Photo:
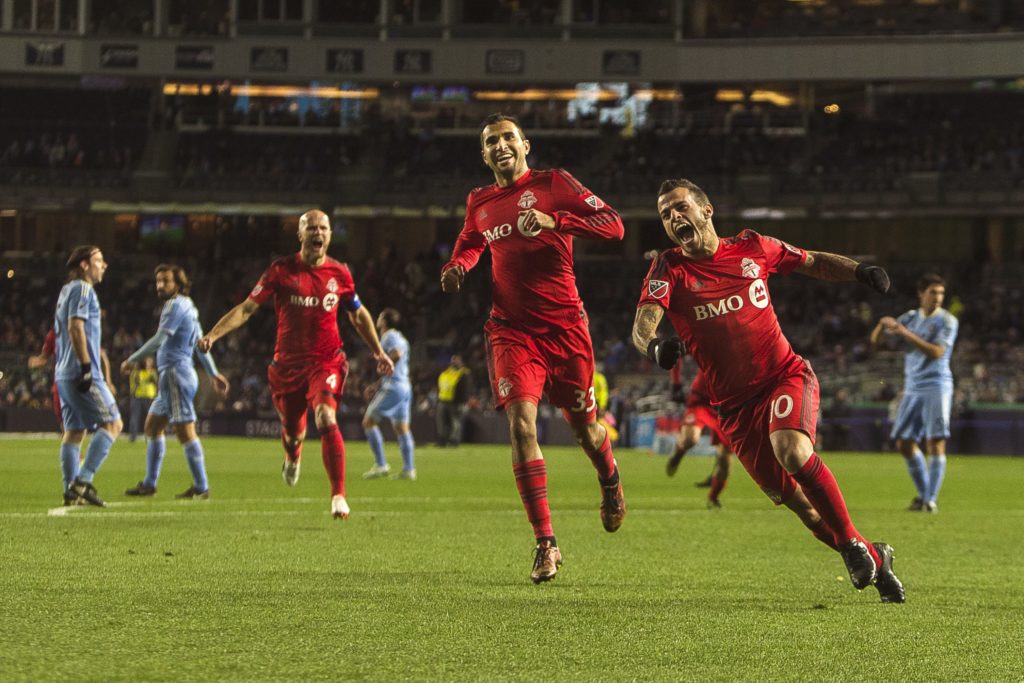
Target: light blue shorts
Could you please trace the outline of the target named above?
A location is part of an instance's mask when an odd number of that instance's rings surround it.
[[[78,379],[56,380],[61,402],[61,412],[65,431],[87,430],[92,431],[102,425],[120,420],[120,414],[114,397],[109,388],[102,379],[95,377],[88,392],[80,392],[77,388]]]
[[[917,442],[926,439],[947,439],[950,435],[950,417],[953,391],[940,388],[931,390],[905,393],[899,405],[896,418],[889,438]]]
[[[383,418],[388,418],[394,423],[399,422],[406,423],[410,422],[412,396],[411,387],[407,385],[394,385],[382,387],[373,397],[367,408],[366,415],[378,422]]]
[[[150,414],[167,418],[170,424],[181,424],[195,421],[194,399],[198,388],[198,378],[195,369],[190,367],[172,367],[165,370],[160,373],[158,385],[158,393],[149,410]]]

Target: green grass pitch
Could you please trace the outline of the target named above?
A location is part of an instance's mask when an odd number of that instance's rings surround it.
[[[353,514],[347,522],[332,520],[318,442],[307,443],[301,481],[291,489],[280,480],[280,444],[273,440],[205,438],[213,498],[207,501],[175,501],[172,495],[190,485],[180,446],[170,439],[158,496],[140,501],[121,496],[144,472],[144,445],[120,440],[95,482],[109,509],[77,508],[65,515],[48,514],[60,501],[57,439],[0,440],[0,680],[389,680],[741,681],[745,680],[984,681],[1024,679],[1024,497],[1024,459],[952,456],[937,516],[903,511],[913,494],[902,460],[894,454],[826,454],[859,528],[870,538],[892,542],[909,599],[905,605],[881,605],[873,587],[859,593],[850,586],[840,558],[811,537],[788,510],[774,508],[737,465],[723,496],[724,510],[708,511],[694,482],[709,473],[710,458],[687,458],[673,480],[664,475],[664,458],[622,448],[617,452],[630,513],[618,534],[604,533],[598,516],[599,490],[587,458],[574,448],[548,448],[549,494],[565,564],[553,583],[531,584],[532,535],[516,493],[507,446],[465,446],[458,450],[418,449],[418,482],[361,480],[372,461],[365,443],[348,443],[348,498]],[[388,443],[393,468],[399,453]]]

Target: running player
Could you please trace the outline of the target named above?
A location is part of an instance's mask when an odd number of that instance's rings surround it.
[[[769,274],[795,272],[826,281],[861,281],[883,294],[891,285],[885,270],[830,253],[806,251],[746,229],[734,238],[718,238],[712,221],[713,207],[705,193],[690,180],[666,180],[658,191],[657,208],[667,235],[676,246],[655,258],[644,284],[633,329],[633,344],[661,367],[669,371],[685,351],[691,354],[707,377],[710,398],[720,414],[722,431],[750,475],[772,501],[791,508],[818,539],[841,553],[854,587],[859,590],[874,583],[883,602],[904,602],[904,588],[892,570],[894,551],[887,543],[869,543],[853,525],[840,489],[828,466],[814,452],[819,384],[808,362],[796,355],[781,331],[766,284]],[[658,339],[655,331],[666,310],[678,337]]]
[[[348,266],[326,255],[332,235],[329,217],[320,210],[309,210],[300,217],[297,236],[300,246],[299,253],[275,260],[264,273],[247,298],[223,316],[198,344],[200,352],[208,352],[216,340],[245,324],[262,303],[273,297],[277,319],[277,333],[273,360],[268,368],[268,378],[273,399],[282,424],[281,435],[285,453],[281,474],[286,484],[294,486],[299,478],[307,411],[312,405],[321,442],[322,460],[330,481],[332,517],[346,520],[351,511],[345,497],[345,445],[336,420],[337,405],[343,392],[348,367],[337,322],[337,307],[342,305],[357,332],[371,349],[379,373],[386,375],[393,373],[394,364],[380,344],[371,315],[358,298]]]
[[[475,266],[486,247],[491,249],[493,305],[485,328],[491,384],[497,406],[505,409],[509,422],[517,487],[536,538],[532,579],[536,584],[554,578],[562,560],[552,527],[548,501],[546,468],[536,435],[537,405],[544,393],[563,414],[596,470],[603,495],[600,510],[603,527],[611,533],[621,526],[626,511],[618,469],[606,429],[597,423],[597,406],[593,387],[594,357],[587,317],[576,288],[572,254],[573,237],[619,241],[625,232],[619,214],[562,169],[536,171],[529,168],[526,158],[532,148],[516,118],[496,113],[484,121],[480,135],[481,157],[495,177],[495,184],[474,189],[468,196],[464,225],[450,260],[442,269],[441,285],[444,292],[459,292],[467,271]]]

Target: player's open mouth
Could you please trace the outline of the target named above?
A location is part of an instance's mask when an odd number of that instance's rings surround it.
[[[318,238],[314,238],[316,239],[311,240],[311,244],[318,249],[323,247],[324,243],[323,239]]]
[[[501,164],[505,162],[511,162],[515,157],[511,154],[500,154],[495,159],[496,164]]]
[[[696,235],[695,231],[692,225],[688,224],[682,224],[675,226],[674,231],[677,238],[681,243],[687,243],[692,241]]]

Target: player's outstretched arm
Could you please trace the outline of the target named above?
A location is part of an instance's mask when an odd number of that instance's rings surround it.
[[[802,265],[796,268],[795,272],[818,279],[828,281],[859,281],[883,294],[887,292],[891,283],[888,274],[880,267],[858,262],[845,256],[824,252],[808,251],[806,260]]]
[[[377,364],[378,373],[384,375],[391,375],[394,371],[394,364],[391,358],[384,350],[380,343],[372,316],[364,305],[356,310],[348,312],[349,319],[359,335],[370,348]]]
[[[220,319],[209,332],[198,341],[197,346],[198,350],[203,353],[208,353],[215,341],[245,324],[258,308],[259,304],[248,298],[233,308]]]

